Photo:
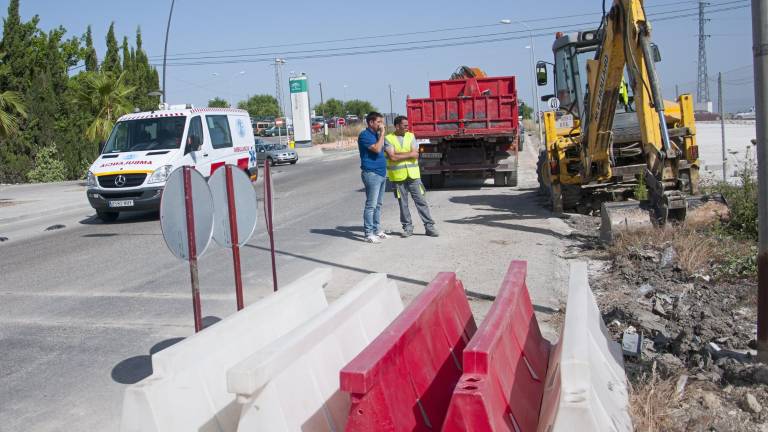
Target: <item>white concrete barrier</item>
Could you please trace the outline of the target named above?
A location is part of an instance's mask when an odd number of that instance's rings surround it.
[[[392,322],[403,309],[397,286],[382,273],[369,276],[315,317],[286,335],[259,350],[227,372],[228,391],[238,394],[238,402],[243,403],[238,431],[294,431],[299,432],[344,431],[350,406],[349,396],[339,391],[339,374],[341,369],[356,356]]]
[[[571,265],[568,300],[561,337],[551,356],[538,427],[539,432],[590,431],[612,431],[621,432],[633,430],[629,410],[628,392],[621,348],[617,343],[612,341],[604,324],[593,294],[588,284],[587,263],[577,262]]]
[[[153,375],[125,389],[121,426],[121,432],[174,431],[232,432],[236,430],[240,412],[234,396],[227,391],[226,371],[255,351],[287,333],[326,308],[327,304],[323,289],[330,279],[331,270],[327,268],[313,271],[278,291],[211,326],[152,356]]]

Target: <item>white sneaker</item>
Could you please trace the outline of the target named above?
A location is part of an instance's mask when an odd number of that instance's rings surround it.
[[[391,238],[391,236],[387,234],[383,231],[376,234],[376,235],[379,239],[383,240]]]
[[[372,243],[376,244],[381,243],[381,239],[376,235],[368,235],[370,236],[366,236],[364,240],[365,242]]]

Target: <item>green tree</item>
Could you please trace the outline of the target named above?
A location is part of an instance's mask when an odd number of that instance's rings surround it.
[[[35,161],[35,167],[27,173],[28,180],[32,182],[53,182],[66,180],[66,170],[64,162],[62,162],[57,152],[56,145],[52,143],[39,151],[36,156]]]
[[[159,76],[156,69],[150,66],[147,55],[143,48],[141,29],[137,27],[136,36],[136,45],[133,64],[133,83],[136,87],[133,97],[133,101],[135,106],[143,110],[149,110],[157,107],[160,101],[159,97],[155,96],[148,96],[148,93],[156,91],[160,89]]]
[[[356,99],[344,102],[344,108],[345,114],[352,114],[357,116],[362,119],[366,115],[371,112],[377,110],[370,102]]]
[[[531,119],[532,117],[533,109],[524,103],[519,104],[519,113],[523,118],[524,119]]]
[[[323,114],[327,117],[345,116],[344,104],[340,100],[333,98],[327,100],[322,104],[315,105],[314,110],[318,113]]]
[[[238,104],[238,108],[243,109],[248,111],[251,117],[257,118],[264,117],[275,117],[279,115],[279,107],[276,98],[270,95],[264,94],[251,96],[247,101],[240,101]]]
[[[4,139],[19,132],[19,117],[27,118],[26,107],[19,93],[11,91],[0,92],[0,139]]]
[[[219,97],[215,97],[214,99],[208,101],[208,107],[215,108],[227,108],[231,105],[227,101]]]
[[[85,67],[86,71],[91,72],[96,72],[98,69],[98,60],[96,51],[93,44],[92,34],[92,30],[89,24],[85,36]]]
[[[39,19],[36,15],[28,22],[22,22],[19,13],[19,0],[11,0],[8,7],[7,16],[4,21],[3,34],[0,49],[2,64],[7,66],[8,73],[0,79],[0,88],[4,91],[10,90],[25,93],[29,87],[30,79],[33,75],[35,54],[33,46],[33,39],[39,31],[37,26]]]
[[[108,72],[116,74],[120,74],[121,70],[121,64],[118,45],[114,30],[114,22],[112,22],[109,28],[106,38],[107,49],[101,68],[102,71]]]
[[[122,70],[132,73],[133,69],[133,65],[131,62],[131,58],[130,49],[127,36],[123,36],[123,41],[121,46],[123,62],[122,65]]]
[[[76,96],[78,104],[81,108],[95,113],[95,118],[85,131],[86,138],[93,141],[102,141],[106,140],[116,121],[119,117],[131,111],[132,106],[128,98],[136,88],[125,85],[125,71],[116,77],[108,73],[101,72],[99,73],[91,73],[86,76]]]

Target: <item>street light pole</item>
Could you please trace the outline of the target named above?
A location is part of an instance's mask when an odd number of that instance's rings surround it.
[[[392,119],[392,124],[394,127],[394,119],[393,106],[392,87],[390,83],[389,86],[389,92],[390,112],[390,116]]]
[[[499,22],[505,24],[517,23],[523,26],[528,30],[531,55],[530,56],[530,65],[531,71],[530,75],[533,101],[532,106],[534,110],[533,114],[538,127],[538,132],[539,142],[543,141],[541,118],[539,114],[539,97],[538,88],[535,82],[535,46],[534,42],[533,31],[531,27],[523,22],[516,20],[504,19]]]
[[[172,2],[168,18],[167,26],[166,30],[164,51],[163,60],[163,71],[162,94],[162,100],[164,104],[166,101],[166,67],[167,51],[170,25],[175,2],[175,0],[172,0]]]
[[[759,248],[757,264],[758,270],[758,293],[757,330],[758,360],[762,362],[768,361],[768,151],[766,140],[768,136],[768,91],[768,0],[752,0],[753,56],[756,122],[756,130],[758,173],[758,204]]]

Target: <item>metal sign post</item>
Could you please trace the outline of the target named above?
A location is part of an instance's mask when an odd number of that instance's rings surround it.
[[[173,254],[182,259],[189,262],[189,273],[192,286],[192,307],[195,323],[195,332],[199,332],[203,327],[200,299],[200,279],[198,275],[197,260],[206,250],[211,240],[211,234],[213,230],[213,202],[210,191],[202,175],[193,168],[188,166],[184,166],[174,171],[168,177],[160,204],[160,224],[166,244]]]
[[[202,175],[191,167],[185,166],[172,172],[167,181],[162,197],[160,208],[160,219],[163,236],[168,247],[175,256],[189,262],[192,291],[194,322],[196,332],[202,331],[202,320],[198,268],[198,258],[203,255],[210,242],[213,226],[213,203],[210,191]]]
[[[225,165],[226,184],[228,207],[230,232],[232,243],[232,249],[235,283],[237,311],[241,310],[244,307],[240,256],[239,252],[238,239],[237,214],[235,208],[235,195],[232,177],[232,165]]]
[[[768,0],[752,0],[753,52],[754,83],[755,99],[757,156],[758,168],[758,200],[759,246],[757,261],[758,279],[757,343],[758,351],[758,360],[762,362],[768,362],[768,197],[768,68]]]
[[[212,194],[214,206],[214,224],[213,237],[216,242],[223,247],[232,249],[237,310],[241,310],[244,306],[240,253],[239,248],[247,242],[253,234],[257,220],[257,198],[251,182],[247,174],[236,166],[227,164],[221,169],[216,170],[207,182]]]
[[[191,282],[192,289],[194,322],[195,332],[202,331],[201,301],[200,297],[198,267],[195,234],[195,224],[193,202],[193,196],[191,178],[191,172],[192,168],[188,166],[183,166],[184,195],[186,219],[187,236]]]
[[[268,234],[270,241],[270,246],[272,266],[273,286],[274,291],[278,291],[278,286],[276,270],[276,263],[273,224],[273,187],[270,166],[267,160],[264,160],[264,166],[265,214],[265,220]]]

